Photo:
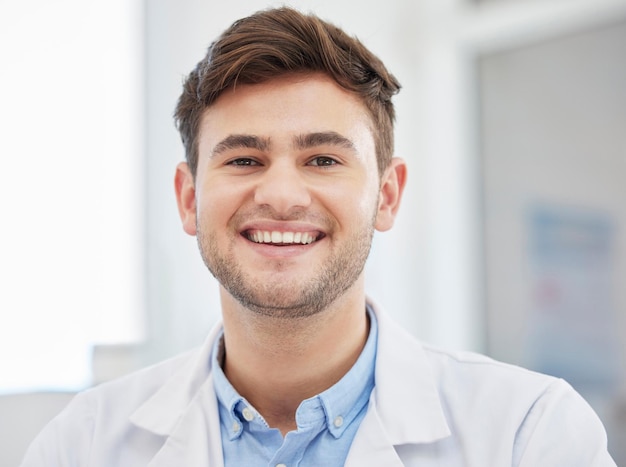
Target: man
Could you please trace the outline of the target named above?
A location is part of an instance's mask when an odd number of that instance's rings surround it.
[[[404,466],[615,466],[607,452],[605,432],[592,410],[565,382],[471,354],[444,352],[419,344],[365,297],[363,270],[374,231],[392,228],[407,177],[404,161],[392,157],[394,113],[391,98],[400,88],[396,80],[367,49],[332,25],[288,8],[263,11],[235,23],[215,42],[187,80],[175,114],[186,150],[186,161],[176,168],[175,189],[184,231],[196,236],[203,261],[220,283],[223,323],[215,328],[201,349],[80,394],[43,432],[30,448],[23,466]]]

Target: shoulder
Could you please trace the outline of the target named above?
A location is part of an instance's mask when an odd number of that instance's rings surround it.
[[[520,425],[527,421],[526,416],[542,404],[565,404],[581,413],[591,411],[590,407],[576,391],[564,380],[511,364],[505,363],[477,353],[464,351],[449,351],[423,344],[422,346],[435,384],[441,397],[448,405],[457,407],[464,406],[489,414],[491,409],[501,414],[508,414],[516,417]]]
[[[471,383],[486,391],[501,391],[509,386],[517,388],[524,392],[542,392],[552,384],[563,384],[562,380],[515,365],[495,360],[485,355],[473,352],[444,350],[428,344],[421,344],[433,375],[441,388],[451,384]]]
[[[110,400],[114,400],[119,411],[120,402],[130,408],[141,404],[155,393],[171,378],[178,373],[185,372],[198,353],[198,348],[184,353],[138,370],[129,374],[88,389],[78,395],[76,399],[82,399],[96,405],[105,404]]]
[[[23,466],[33,466],[48,465],[52,466],[87,465],[90,458],[97,454],[100,459],[95,465],[107,465],[110,456],[120,455],[114,449],[120,450],[124,439],[131,437],[138,439],[141,430],[137,430],[131,420],[131,415],[163,387],[171,378],[187,366],[197,352],[193,351],[172,358],[117,379],[80,392],[69,403],[38,435],[31,444],[24,459]],[[158,446],[161,441],[154,437],[142,441],[142,444]],[[111,453],[99,452],[105,446]]]
[[[449,426],[459,436],[466,437],[478,430],[482,439],[490,439],[509,452],[513,459],[513,465],[563,465],[564,459],[570,459],[572,465],[614,465],[606,449],[607,444],[606,433],[601,422],[589,404],[564,380],[498,361],[477,353],[467,352],[445,351],[428,345],[423,346]]]

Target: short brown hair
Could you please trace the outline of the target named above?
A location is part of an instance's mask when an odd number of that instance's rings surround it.
[[[313,15],[306,15],[287,7],[261,11],[235,22],[208,48],[208,52],[186,79],[175,112],[175,121],[185,147],[187,162],[194,177],[197,169],[198,150],[197,143],[199,127],[203,113],[220,95],[223,91],[236,85],[261,83],[286,74],[318,72],[326,74],[342,87],[356,94],[367,107],[373,122],[379,174],[383,173],[392,158],[394,141],[393,128],[395,113],[391,98],[401,89],[398,81],[386,68],[380,59],[371,52],[357,39],[349,36],[339,28]]]

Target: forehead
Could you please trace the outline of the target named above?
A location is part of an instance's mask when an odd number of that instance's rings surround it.
[[[356,146],[373,144],[372,122],[368,109],[358,96],[342,88],[331,79],[323,74],[310,74],[308,75],[290,75],[258,84],[238,85],[223,92],[215,102],[205,110],[200,123],[199,134],[200,147],[210,145],[230,134],[251,134],[272,138],[317,132],[335,132],[354,140]]]

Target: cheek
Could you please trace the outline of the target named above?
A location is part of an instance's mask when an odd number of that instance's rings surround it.
[[[325,204],[332,213],[339,223],[350,228],[361,228],[364,224],[369,225],[373,222],[378,206],[378,185],[377,181],[365,181],[361,179],[350,184],[337,184],[328,188],[324,193]]]
[[[358,183],[358,184],[354,189],[355,192],[360,192],[357,198],[361,212],[361,213],[366,214],[371,217],[373,212],[378,208],[380,184],[377,174],[375,174],[368,172]]]
[[[203,184],[202,191],[197,200],[197,215],[200,221],[207,227],[213,229],[219,226],[224,226],[242,204],[245,195],[236,183],[221,183],[213,180],[206,180]]]

